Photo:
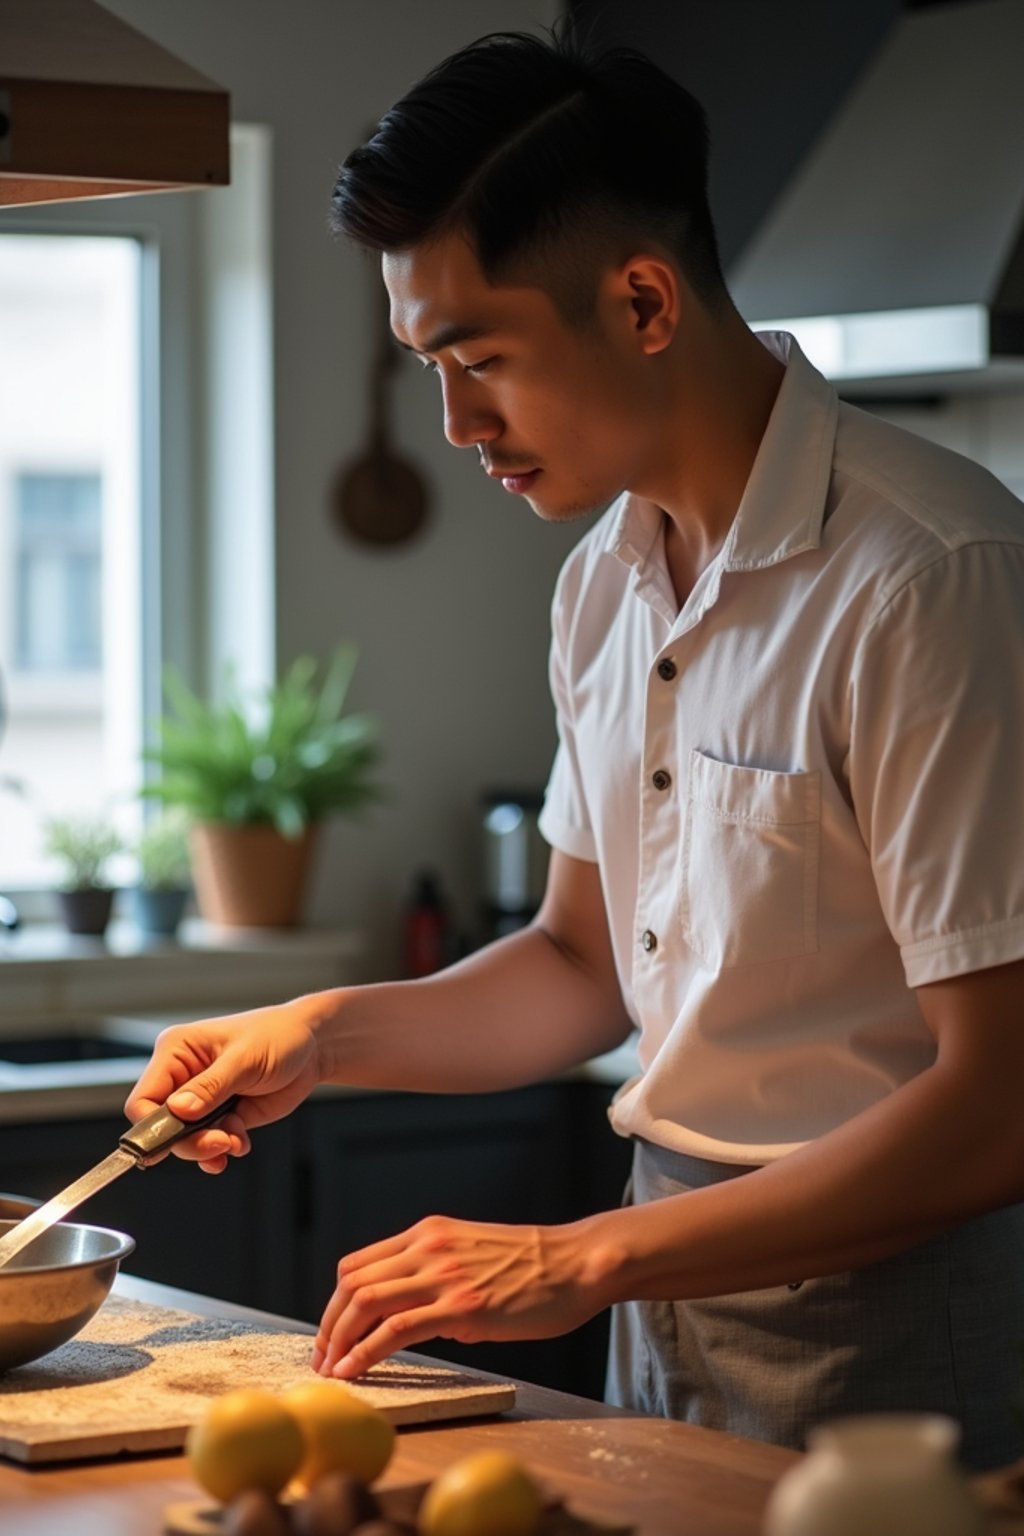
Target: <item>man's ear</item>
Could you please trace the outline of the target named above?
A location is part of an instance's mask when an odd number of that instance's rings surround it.
[[[632,258],[620,269],[620,276],[628,292],[635,332],[644,352],[650,355],[664,350],[671,342],[679,325],[681,304],[680,279],[674,266],[663,258],[645,255]]]

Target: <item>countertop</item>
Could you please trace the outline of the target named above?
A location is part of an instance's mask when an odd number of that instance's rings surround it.
[[[765,1502],[778,1476],[798,1459],[794,1452],[675,1422],[629,1415],[600,1403],[521,1383],[514,1411],[495,1418],[400,1430],[396,1453],[382,1481],[382,1487],[427,1481],[455,1459],[476,1450],[502,1448],[521,1458],[546,1485],[567,1499],[575,1514],[601,1522],[631,1526],[636,1536],[759,1536]],[[167,1454],[41,1469],[0,1462],[0,1536],[147,1536],[160,1531],[164,1506],[199,1496],[182,1456]],[[266,1315],[122,1275],[116,1282],[116,1293],[212,1316],[265,1319]],[[274,1323],[306,1334],[315,1331],[310,1326],[275,1317]]]

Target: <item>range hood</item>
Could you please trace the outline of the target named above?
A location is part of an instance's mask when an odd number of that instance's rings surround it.
[[[221,88],[92,0],[0,0],[0,205],[25,204],[223,184],[229,181],[229,96]]]
[[[757,330],[776,327],[792,331],[809,357],[848,395],[942,394],[973,387],[1024,386],[1024,0],[982,0],[915,10],[898,21],[731,271],[728,284],[741,313]]]

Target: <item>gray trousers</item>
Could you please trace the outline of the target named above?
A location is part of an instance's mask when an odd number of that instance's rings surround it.
[[[607,1395],[612,1404],[802,1449],[808,1427],[840,1415],[881,1411],[932,1411],[951,1415],[962,1427],[961,1459],[976,1470],[1008,1464],[1024,1454],[1024,1205],[985,1215],[898,1255],[863,1269],[801,1283],[693,1301],[627,1303],[614,1307]],[[749,1169],[703,1161],[637,1141],[627,1203],[642,1203],[746,1174]]]

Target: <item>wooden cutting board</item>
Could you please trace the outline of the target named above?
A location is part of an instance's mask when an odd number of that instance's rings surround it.
[[[311,1337],[250,1323],[205,1317],[112,1296],[76,1338],[42,1359],[0,1375],[0,1455],[29,1463],[181,1448],[187,1431],[214,1398],[237,1387],[260,1387],[276,1392],[310,1379]],[[515,1387],[509,1383],[489,1381],[449,1367],[399,1359],[387,1361],[350,1386],[399,1425],[500,1413],[514,1405]]]

